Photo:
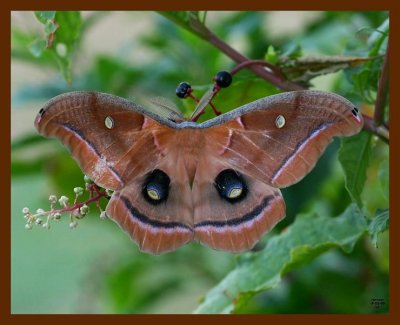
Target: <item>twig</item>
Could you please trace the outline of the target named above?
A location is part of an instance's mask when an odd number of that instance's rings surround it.
[[[389,144],[389,130],[383,125],[376,125],[374,119],[368,116],[364,115],[363,114],[364,122],[364,129],[376,135],[386,143]]]
[[[106,218],[106,212],[101,210],[100,199],[109,197],[107,190],[103,190],[94,183],[86,183],[86,190],[89,191],[89,199],[79,203],[77,198],[83,194],[83,188],[78,187],[74,188],[75,198],[72,205],[68,205],[68,197],[62,195],[58,201],[62,208],[54,209],[54,205],[57,201],[57,197],[54,195],[50,195],[49,199],[50,203],[50,210],[46,211],[39,209],[35,213],[31,213],[26,206],[22,211],[27,222],[25,226],[26,229],[32,229],[32,224],[40,225],[49,230],[51,220],[60,220],[62,213],[69,213],[70,223],[70,228],[74,228],[78,225],[76,219],[82,219],[89,211],[88,204],[95,202],[100,211],[101,211],[100,218]],[[47,221],[43,223],[42,217],[47,217]]]
[[[258,65],[249,65],[248,68],[249,69],[262,78],[270,82],[279,88],[286,91],[295,90],[299,90],[306,89],[305,87],[291,81],[283,79],[279,76]],[[241,54],[217,37],[217,36],[207,29],[207,33],[205,39],[206,40],[224,53],[237,63],[247,62],[249,59]]]
[[[160,14],[175,22],[177,24],[188,30],[209,43],[213,45],[233,60],[238,63],[251,61],[246,57],[238,52],[211,32],[194,14],[194,16],[188,15],[189,22],[183,22],[167,12],[160,11]],[[305,87],[289,80],[283,79],[270,71],[258,65],[251,65],[247,67],[262,78],[270,82],[279,88],[286,91],[295,90],[301,90],[306,89]]]
[[[376,135],[385,142],[389,144],[389,121],[383,121],[384,117],[384,111],[388,90],[388,50],[388,46],[386,53],[378,88],[374,119],[364,115],[364,129]],[[214,46],[240,65],[246,65],[250,60],[223,41],[214,34],[201,22],[194,17],[189,17],[189,23],[183,22],[164,12],[159,13],[183,27]],[[250,64],[246,67],[251,70],[260,77],[270,82],[279,88],[286,91],[295,90],[303,90],[308,88],[281,77],[284,75],[281,73],[279,68],[273,65],[267,65],[267,70],[258,64]]]
[[[282,80],[285,80],[285,77],[280,69],[276,66],[263,60],[251,60],[243,62],[240,63],[230,71],[230,72],[232,76],[242,69],[247,67],[251,65],[258,65],[265,66],[278,77]]]
[[[378,90],[375,112],[376,116],[373,121],[370,117],[364,116],[364,129],[376,135],[386,143],[389,143],[389,129],[382,124],[383,120],[383,110],[385,105],[388,87],[388,50],[386,53]],[[284,90],[297,90],[306,89],[306,88],[290,81],[281,79],[281,78],[258,65],[250,65],[247,67],[261,77],[269,81],[278,87]],[[234,60],[239,63],[249,60],[221,40],[214,34],[207,30],[207,40]]]

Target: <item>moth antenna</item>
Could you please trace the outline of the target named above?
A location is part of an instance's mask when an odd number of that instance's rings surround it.
[[[209,103],[213,110],[213,111],[217,116],[222,113],[216,109],[215,105],[211,102],[211,100],[217,92],[215,87],[210,91],[203,95],[204,96],[200,99],[193,95],[193,90],[190,84],[186,82],[181,82],[177,87],[175,92],[179,98],[184,99],[189,97],[194,100],[197,104],[196,108],[192,114],[191,119],[192,121],[196,121],[204,112],[205,108]]]
[[[214,84],[213,89],[205,93],[200,100],[192,94],[192,89],[191,85],[186,82],[181,82],[176,89],[176,93],[178,97],[183,98],[189,97],[193,99],[198,103],[190,119],[193,121],[197,121],[199,117],[203,114],[205,109],[208,104],[212,107],[213,111],[218,117],[221,113],[215,106],[212,102],[212,100],[222,88],[226,88],[230,86],[233,79],[233,75],[237,73],[241,70],[251,65],[258,65],[265,66],[275,74],[282,79],[284,79],[284,77],[280,70],[274,66],[263,60],[248,60],[240,63],[229,72],[227,71],[221,71],[216,74],[213,78]]]
[[[191,119],[192,121],[196,121],[204,112],[206,106],[210,103],[212,98],[214,97],[215,93],[214,89],[211,89],[207,91],[198,102],[198,103],[193,113],[192,114]]]

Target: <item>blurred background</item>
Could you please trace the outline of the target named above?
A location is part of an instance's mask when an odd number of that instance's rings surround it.
[[[212,250],[194,243],[166,255],[156,256],[141,253],[128,236],[109,220],[100,220],[96,210],[79,223],[77,229],[69,230],[67,217],[47,230],[36,227],[29,231],[24,228],[23,207],[49,209],[49,194],[73,196],[73,187],[84,185],[83,176],[75,162],[58,142],[40,137],[33,126],[35,116],[44,103],[58,94],[73,90],[97,90],[121,96],[143,104],[151,97],[163,96],[173,101],[187,114],[195,107],[194,103],[177,99],[174,91],[179,82],[188,81],[199,95],[209,87],[216,72],[231,69],[234,65],[230,59],[203,40],[156,12],[80,12],[69,20],[80,26],[78,35],[72,35],[74,48],[57,48],[58,54],[48,53],[39,46],[45,37],[45,28],[33,12],[12,12],[11,76],[12,98],[11,117],[12,165],[11,266],[11,313],[192,313],[203,297],[237,265],[237,256]],[[256,296],[240,311],[244,313],[376,313],[388,311],[388,280],[389,264],[388,231],[379,235],[376,249],[368,235],[362,236],[351,253],[345,253],[338,249],[332,249],[302,266],[287,273],[276,288]],[[238,51],[253,59],[284,57],[294,58],[298,55],[367,56],[371,48],[369,43],[374,30],[387,22],[388,13],[384,12],[207,12],[206,26]],[[351,201],[345,189],[343,173],[337,159],[339,141],[335,140],[309,175],[299,183],[283,191],[287,206],[287,217],[269,234],[262,239],[264,243],[290,225],[298,214],[313,211],[331,216],[339,215]],[[388,172],[388,147],[374,139],[377,144],[373,150],[363,195],[367,217],[371,217],[380,208],[388,206],[388,186],[381,189],[381,180]],[[261,97],[280,92],[277,88],[247,71],[241,71],[230,88],[218,95],[216,106],[224,112]],[[357,79],[351,79],[360,69],[356,67],[316,77],[311,80],[311,88],[336,92],[362,105],[363,113],[373,114],[373,101],[357,91]],[[383,298],[386,304],[379,309],[370,305],[373,298]],[[202,119],[212,117],[209,111]]]

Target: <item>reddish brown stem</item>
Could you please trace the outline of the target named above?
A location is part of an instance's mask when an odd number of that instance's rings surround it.
[[[283,74],[278,67],[263,60],[250,60],[248,61],[239,63],[236,67],[233,68],[230,72],[232,76],[244,68],[245,68],[252,65],[266,66],[268,68],[277,76],[282,80],[286,80]]]
[[[51,211],[52,214],[57,213],[67,212],[71,212],[75,210],[80,209],[82,206],[87,205],[93,202],[99,201],[102,197],[106,197],[108,196],[106,192],[99,191],[98,187],[96,191],[96,189],[92,190],[91,188],[90,193],[90,198],[87,200],[83,202],[76,204],[76,202],[73,206],[61,208],[62,209],[55,209]],[[96,196],[92,196],[92,193],[95,192],[98,194]]]
[[[190,93],[189,92],[188,97],[192,98],[194,101],[198,103],[200,100],[192,94],[191,90]]]
[[[212,108],[215,115],[218,116],[222,114],[214,105],[210,100],[210,103],[209,103]]]
[[[286,91],[307,89],[305,87],[295,83],[288,80],[283,79],[273,73],[258,65],[251,64],[247,66],[247,67],[260,77],[272,83],[281,89]],[[251,61],[246,57],[241,54],[224,42],[217,37],[217,36],[207,29],[204,38],[213,45],[231,58],[231,59],[240,64],[242,63]]]
[[[375,123],[374,119],[368,116],[364,115],[363,114],[364,122],[364,129],[376,135],[382,140],[386,143],[389,144],[389,130],[383,125],[377,126]]]
[[[365,117],[364,129],[375,134],[388,144],[389,140],[388,121],[383,121],[383,110],[386,98],[388,74],[388,48],[387,50],[383,68],[378,89],[378,93],[374,121],[369,117]],[[214,46],[240,65],[241,63],[244,67],[250,60],[224,42],[209,30],[205,25],[198,20],[194,19],[190,21],[190,27],[183,25],[186,28]],[[250,64],[249,62],[247,67],[259,76],[275,85],[279,88],[286,91],[295,90],[303,90],[308,88],[284,78],[279,73],[275,73],[280,70],[271,65],[269,67],[270,70],[274,71],[274,74],[256,64]],[[170,15],[165,15],[168,17],[176,22]],[[201,115],[200,113],[196,119]]]

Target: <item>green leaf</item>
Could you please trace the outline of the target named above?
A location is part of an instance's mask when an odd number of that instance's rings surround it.
[[[278,53],[272,45],[269,45],[267,51],[267,53],[265,55],[265,60],[271,63],[272,64],[276,64],[278,62],[279,56],[278,58]]]
[[[389,226],[389,209],[378,209],[375,217],[371,222],[369,225],[368,230],[371,236],[371,240],[373,244],[377,247],[379,246],[377,244],[378,234],[387,230]]]
[[[72,58],[80,38],[81,26],[82,26],[80,12],[76,11],[58,11],[54,12],[34,12],[39,21],[44,25],[45,39],[36,40],[30,47],[31,53],[36,57],[40,57],[44,54],[50,53],[54,61],[58,64],[60,71],[64,78],[69,84],[72,80],[71,66],[72,64]]]
[[[129,313],[146,312],[146,306],[156,301],[164,296],[180,287],[183,281],[176,272],[173,271],[165,259],[161,262],[163,265],[163,274],[158,276],[157,281],[152,281],[153,277],[157,275],[148,270],[154,265],[155,261],[146,257],[138,258],[127,264],[124,267],[111,272],[107,280],[108,289],[112,297],[113,309],[120,313]],[[152,277],[148,277],[150,273]]]
[[[35,11],[34,13],[36,18],[43,24],[45,24],[50,20],[54,19],[55,17],[56,11]]]
[[[379,55],[379,53],[386,50],[386,44],[383,48],[383,44],[386,39],[389,32],[389,18],[387,18],[371,35],[368,39],[368,45],[370,46],[370,50],[369,54],[370,56],[374,56]]]
[[[213,100],[214,105],[224,113],[239,107],[260,98],[278,93],[276,87],[267,83],[263,80],[254,76],[249,73],[248,75],[243,72],[242,75],[235,78],[235,82],[227,89],[225,91],[221,91]],[[206,108],[205,113],[200,117],[199,122],[205,121],[216,116],[209,105]],[[212,89],[212,85],[210,84],[207,89]],[[195,85],[194,84],[193,89],[197,92]],[[203,94],[201,92],[200,98]]]
[[[10,168],[12,178],[13,177],[22,176],[26,177],[28,175],[39,174],[43,169],[44,161],[44,157],[43,159],[29,160],[30,161],[22,160],[12,160]]]
[[[282,54],[281,59],[281,60],[285,61],[286,60],[295,60],[303,56],[303,49],[301,45],[297,43],[293,43],[291,44],[290,44],[288,49]]]
[[[379,170],[379,178],[381,186],[382,192],[387,201],[389,200],[389,162],[387,158],[380,163]]]
[[[205,20],[205,14],[200,18],[200,11],[159,11],[158,13],[162,15],[178,25],[193,33],[202,38],[205,38],[207,33],[209,32],[204,24]]]
[[[339,151],[339,159],[345,174],[345,186],[353,201],[361,208],[363,205],[361,198],[361,194],[365,185],[367,169],[369,165],[371,153],[371,142],[372,136],[369,132],[363,131],[356,135],[348,138],[341,138],[341,147]]]
[[[82,23],[81,20],[81,16],[79,11],[57,11],[56,16],[56,21],[60,27],[57,33],[57,42],[64,42],[68,46],[73,48],[80,35],[81,27]]]
[[[200,16],[198,11],[160,11],[159,13],[164,16],[185,28],[190,29],[191,27],[191,21],[196,20],[200,21]]]
[[[12,141],[11,144],[11,150],[14,151],[20,149],[28,149],[34,145],[43,143],[47,143],[47,139],[37,134],[32,135],[31,134],[24,136]]]
[[[43,52],[46,48],[46,41],[42,39],[38,39],[36,40],[30,44],[29,49],[30,52],[34,57],[39,58],[43,53]]]
[[[359,71],[352,73],[351,78],[354,84],[354,92],[360,95],[363,99],[365,101],[372,104],[375,100],[378,82],[381,74],[382,64],[382,56],[379,60],[372,60],[363,65]],[[389,28],[389,19],[386,19],[377,30],[372,33],[368,40],[369,51],[368,52],[368,56],[372,58],[378,58],[386,52]]]
[[[66,58],[62,57],[59,55],[55,54],[54,57],[56,61],[57,62],[61,73],[66,82],[69,84],[72,82],[72,77],[71,62],[70,58]]]
[[[308,56],[296,58],[284,57],[279,60],[279,65],[288,79],[308,85],[310,80],[318,76],[336,72],[348,68],[362,64],[374,58],[342,56]]]
[[[57,24],[52,20],[50,20],[45,23],[45,31],[46,35],[48,35],[54,33],[55,33],[55,32],[58,28],[59,27],[58,24]]]
[[[11,32],[11,53],[12,59],[22,60],[32,64],[43,66],[55,66],[55,65],[51,57],[47,51],[45,51],[46,42],[44,39],[40,39],[36,40],[37,36],[30,33],[24,32],[15,28]],[[43,44],[38,44],[41,42]]]
[[[280,282],[282,275],[292,269],[308,262],[330,248],[339,247],[348,252],[352,249],[359,238],[367,229],[366,222],[355,205],[351,205],[340,217],[333,218],[311,215],[301,215],[297,217],[295,222],[285,231],[271,239],[264,250],[258,253],[248,253],[241,255],[236,268],[232,271],[215,287],[207,294],[200,306],[196,309],[194,313],[230,313],[238,310],[252,297],[256,294],[274,288]]]

